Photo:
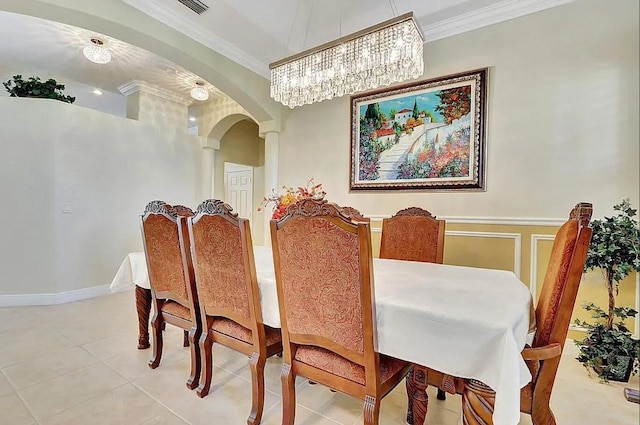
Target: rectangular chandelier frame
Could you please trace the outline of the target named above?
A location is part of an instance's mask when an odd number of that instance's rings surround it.
[[[420,28],[415,21],[413,11],[394,18],[274,62],[269,65],[271,72],[271,97],[291,108],[302,105],[391,84],[420,76],[423,71],[423,51],[424,37]]]

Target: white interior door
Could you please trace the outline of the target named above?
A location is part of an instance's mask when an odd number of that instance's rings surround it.
[[[240,217],[249,219],[251,222],[253,207],[253,167],[235,164],[225,163],[225,201],[237,212]]]

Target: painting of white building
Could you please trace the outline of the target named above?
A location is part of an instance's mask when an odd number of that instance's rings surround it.
[[[394,115],[394,122],[398,123],[398,125],[403,126],[405,125],[408,119],[412,117],[413,113],[414,112],[410,109],[405,108],[401,110]]]

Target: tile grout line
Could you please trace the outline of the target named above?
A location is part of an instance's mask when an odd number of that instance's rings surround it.
[[[38,425],[40,425],[40,422],[35,416],[24,399],[20,394],[13,384],[9,379],[2,369],[0,369],[0,374],[4,377],[11,387],[16,395],[20,400],[29,414],[35,422]]]
[[[170,408],[161,401],[145,390],[137,384],[132,380],[125,376],[113,367],[105,362],[114,357],[118,357],[116,356],[110,357],[106,359],[98,359],[100,362],[113,371],[124,378],[127,382],[127,384],[130,384],[136,388],[155,402],[187,424],[191,425],[191,423]],[[160,416],[160,413],[149,420],[147,423]]]
[[[161,401],[148,392],[133,381],[129,382],[138,389],[160,405],[167,410],[187,424],[192,425],[191,423],[179,414],[167,406]]]
[[[100,397],[104,397],[106,393],[107,394],[127,385],[130,382],[126,382],[113,388],[101,394],[96,395],[96,396],[89,399],[83,401],[79,403],[68,407],[60,411],[53,414],[54,415],[49,415],[42,418],[44,421],[44,419],[48,419],[63,413],[69,410],[83,405],[96,399]],[[40,424],[40,422],[37,423]]]

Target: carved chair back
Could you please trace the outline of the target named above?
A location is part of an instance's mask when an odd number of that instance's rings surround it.
[[[194,213],[190,208],[183,205],[171,205],[173,206],[169,206],[169,210],[172,215],[177,216],[189,217],[194,215]]]
[[[391,218],[383,220],[380,253],[380,258],[437,263],[442,263],[443,259],[445,224],[445,220],[439,220],[428,211],[417,207],[411,207],[399,211]]]
[[[196,214],[188,220],[192,259],[194,267],[196,285],[203,322],[206,316],[213,316],[227,318],[255,332],[257,320],[262,324],[262,318],[249,222],[246,218],[239,218],[229,205],[220,200],[210,199],[199,204]]]
[[[360,212],[360,211],[355,208],[348,206],[346,206],[341,208],[342,213],[347,216],[351,218],[353,221],[370,223],[370,218],[366,217],[363,216]]]
[[[184,268],[189,267],[182,255],[181,244],[189,242],[180,239],[184,237],[179,230],[178,218],[172,211],[170,206],[162,201],[152,201],[146,207],[141,219],[141,227],[145,254],[147,262],[150,284],[154,297],[174,301],[188,308],[192,307],[190,299],[191,283],[185,277]]]
[[[580,203],[571,211],[569,219],[557,232],[536,310],[536,332],[533,344],[534,347],[544,346],[554,342],[564,345],[580,282],[592,233],[589,223],[592,215],[592,205],[588,203]]]
[[[296,356],[296,350],[302,346],[311,346],[334,353],[354,363],[364,366],[367,376],[366,384],[375,386],[378,378],[373,376],[378,361],[375,349],[375,306],[373,285],[371,245],[369,224],[365,222],[355,222],[336,205],[323,200],[305,199],[288,207],[286,214],[282,219],[271,221],[271,233],[281,321],[285,361],[290,365]]]

